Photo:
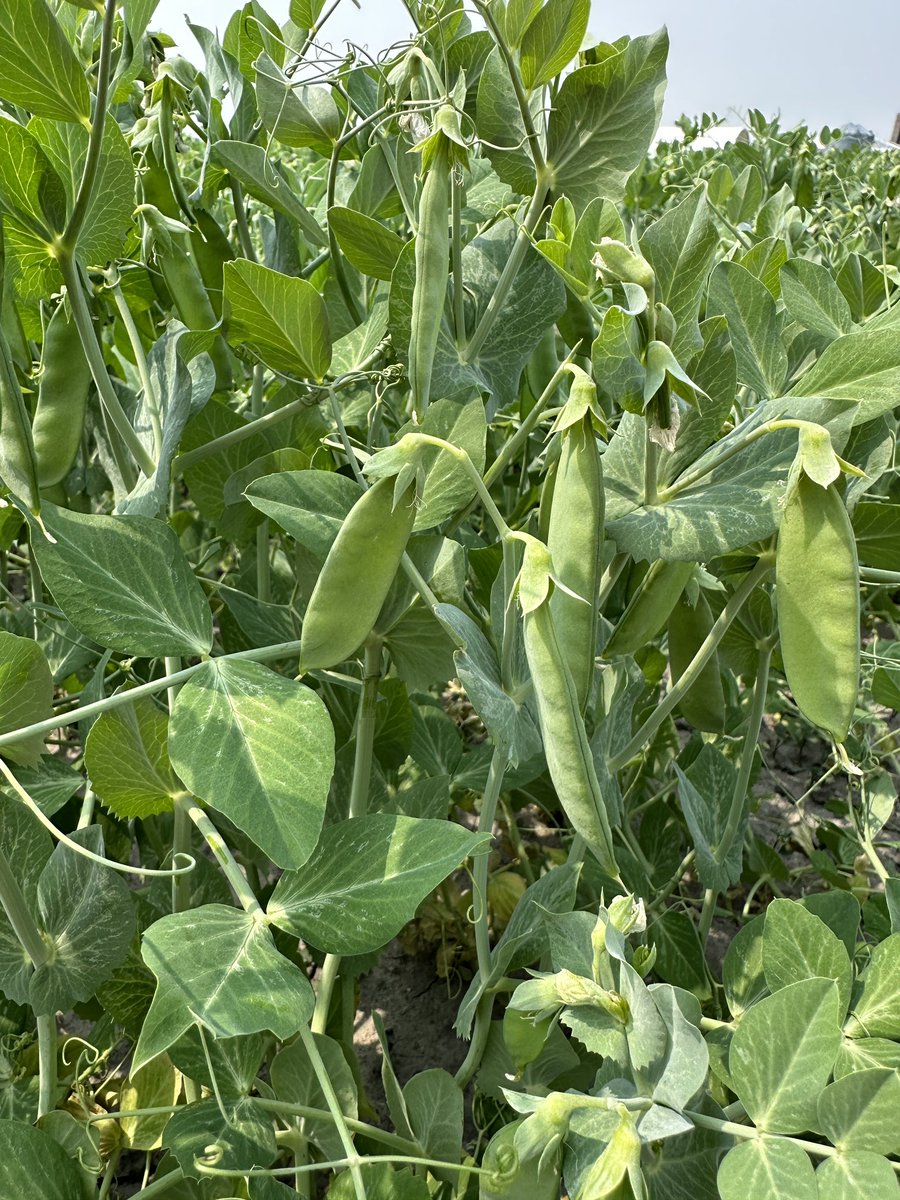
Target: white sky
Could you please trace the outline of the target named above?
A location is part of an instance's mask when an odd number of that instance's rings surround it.
[[[714,111],[734,123],[735,112],[753,106],[772,116],[780,112],[786,124],[806,120],[815,128],[854,122],[873,129],[880,138],[889,138],[900,103],[900,0],[741,0],[595,0],[589,30],[604,40],[651,31],[666,23],[671,40],[664,122],[670,122],[682,112]],[[321,34],[337,48],[348,38],[375,51],[409,34],[412,25],[401,0],[360,0],[360,9],[350,0],[343,0]],[[236,4],[219,0],[160,0],[152,25],[175,36],[187,57],[201,64],[202,56],[183,24],[185,11],[194,22],[223,30]],[[279,22],[287,17],[288,0],[268,0],[267,9]]]

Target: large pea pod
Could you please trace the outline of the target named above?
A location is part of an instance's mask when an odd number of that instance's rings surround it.
[[[843,500],[833,484],[824,489],[803,473],[785,504],[781,519],[776,555],[776,602],[782,657],[788,682],[801,713],[840,743],[847,737],[856,704],[860,665],[860,612],[858,561],[854,534]]]
[[[693,606],[683,593],[670,614],[668,625],[668,640],[669,660],[673,684],[679,680],[712,629],[714,620],[709,604],[701,592]],[[680,714],[696,729],[706,732],[722,732],[725,722],[725,700],[717,653],[714,652],[697,679],[679,703]]]
[[[209,330],[217,324],[218,319],[198,268],[189,254],[172,237],[170,245],[157,247],[157,263],[179,318],[190,330]],[[232,386],[233,378],[230,354],[224,339],[218,334],[209,351],[216,373],[216,386],[218,390],[227,390]]]
[[[556,1159],[552,1158],[540,1169],[541,1156],[535,1156],[522,1163],[514,1145],[515,1134],[522,1121],[517,1121],[504,1127],[493,1136],[487,1147],[481,1165],[491,1174],[479,1176],[479,1200],[558,1200],[560,1192],[559,1172]]]
[[[41,356],[41,371],[36,409],[32,423],[32,429],[39,484],[43,488],[49,488],[63,480],[71,469],[81,442],[92,376],[74,320],[65,302],[59,304],[47,326]]]
[[[560,454],[553,487],[547,541],[556,578],[575,595],[556,587],[550,598],[551,610],[561,651],[572,675],[580,711],[585,710],[593,677],[597,628],[597,603],[603,546],[604,498],[601,462],[589,412],[583,419],[561,431]]]
[[[694,569],[694,563],[672,562],[659,562],[652,567],[631,599],[604,649],[604,657],[611,658],[635,653],[653,639],[664,626]]]
[[[549,600],[545,600],[524,615],[524,641],[527,660],[533,683],[548,770],[559,800],[576,832],[582,836],[604,869],[615,879],[619,874],[613,851],[611,829],[580,710],[575,684],[560,647]]]
[[[385,477],[377,482],[357,500],[345,519],[329,551],[312,593],[302,626],[300,660],[301,671],[330,667],[345,660],[357,650],[372,630],[401,562],[415,519],[415,485],[411,484],[394,505],[395,478]]]
[[[40,511],[40,498],[31,427],[20,385],[16,376],[9,347],[4,334],[0,329],[0,484],[4,485],[36,514]]]
[[[420,416],[427,409],[430,397],[432,373],[449,278],[449,211],[451,199],[451,172],[449,152],[442,146],[436,153],[422,187],[419,211],[419,221],[415,244],[415,281],[413,290],[409,355],[409,372],[414,404]]]

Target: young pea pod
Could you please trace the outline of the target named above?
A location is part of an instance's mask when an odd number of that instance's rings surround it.
[[[415,408],[420,417],[428,407],[433,366],[440,330],[449,276],[449,213],[451,198],[451,159],[448,149],[441,140],[434,152],[421,192],[418,228],[415,241],[415,281],[413,290],[409,355],[409,374]]]
[[[626,608],[604,650],[605,657],[612,658],[634,653],[654,638],[664,626],[694,569],[694,563],[672,562],[661,562],[654,565],[647,574]]]
[[[555,1155],[546,1161],[541,1157],[536,1155],[523,1162],[514,1144],[515,1134],[523,1121],[517,1121],[504,1127],[494,1135],[487,1147],[481,1165],[491,1174],[479,1176],[479,1200],[558,1200],[560,1193],[559,1173]]]
[[[679,680],[712,629],[714,619],[708,603],[701,590],[694,605],[682,593],[670,615],[668,625],[668,643],[670,668],[673,684]],[[706,732],[722,732],[725,721],[725,701],[717,653],[714,652],[696,681],[681,700],[679,706],[682,716],[696,729]]]
[[[860,613],[858,563],[855,538],[846,508],[834,484],[824,488],[802,473],[785,504],[781,519],[776,555],[776,602],[782,656],[788,683],[801,713],[840,743],[847,737],[856,704],[860,665]]]
[[[302,671],[330,667],[349,658],[372,631],[402,558],[415,520],[415,484],[411,484],[394,504],[395,478],[385,476],[377,482],[353,505],[329,551],[309,601],[301,631],[300,667]]]
[[[561,447],[553,487],[547,538],[555,577],[575,595],[556,587],[549,599],[561,652],[572,676],[580,712],[586,707],[594,670],[597,623],[597,603],[603,544],[604,498],[601,464],[591,416],[588,412],[582,419],[560,431]]]
[[[558,641],[549,595],[535,605],[532,598],[524,615],[524,640],[526,656],[533,683],[548,770],[561,804],[576,832],[583,837],[604,870],[615,879],[619,874],[614,854],[610,823],[596,773],[573,678]]]
[[[21,389],[15,372],[9,347],[4,334],[0,331],[0,483],[6,486],[12,494],[27,504],[32,513],[40,512],[40,497],[31,427]]]
[[[40,487],[46,489],[60,483],[71,469],[81,442],[92,377],[76,325],[64,301],[58,305],[47,326],[41,356],[41,373],[36,407],[32,427],[35,456]]]

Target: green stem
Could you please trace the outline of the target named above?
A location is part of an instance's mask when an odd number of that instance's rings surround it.
[[[176,811],[184,811],[204,838],[245,912],[261,921],[265,921],[265,916],[255,895],[240,867],[216,828],[205,812],[188,793],[183,793],[175,799]]]
[[[304,1025],[299,1032],[299,1036],[309,1057],[316,1077],[334,1121],[337,1132],[345,1151],[357,1200],[366,1200],[366,1191],[360,1168],[360,1160],[355,1147],[336,1093],[311,1031]]]
[[[154,695],[168,688],[185,682],[199,671],[208,668],[209,659],[191,666],[97,701],[56,714],[51,718],[0,734],[0,747],[13,743],[23,738],[51,732],[82,720],[133,702],[141,697]],[[223,662],[247,660],[262,662],[292,657],[300,653],[300,641],[291,641],[220,656],[214,661]]]
[[[242,253],[250,262],[258,262],[258,257],[254,246],[248,221],[242,185],[235,179],[231,178],[231,192],[235,216],[237,234]]]
[[[162,425],[158,398],[150,376],[147,360],[136,324],[118,280],[110,290],[126,331],[135,361],[153,431],[155,454],[159,455],[162,444]]]
[[[256,528],[256,561],[257,595],[260,601],[267,603],[271,601],[271,582],[269,530],[269,520],[265,517]],[[262,415],[264,392],[264,369],[262,364],[254,364],[251,391],[251,412],[256,419]]]
[[[111,1154],[105,1170],[97,1200],[108,1200],[112,1186],[115,1181],[116,1172],[122,1151],[117,1148]]]
[[[94,194],[101,154],[106,115],[109,86],[111,57],[117,0],[106,0],[101,36],[101,43],[97,74],[97,87],[94,110],[87,153],[74,205],[60,242],[59,249],[69,255],[73,254]]]
[[[872,568],[861,566],[859,569],[859,577],[861,581],[866,583],[888,585],[896,587],[900,587],[900,572]]]
[[[435,1159],[417,1155],[369,1155],[362,1157],[355,1154],[342,1159],[305,1164],[301,1167],[267,1168],[252,1168],[248,1170],[226,1170],[198,1163],[197,1168],[202,1175],[221,1178],[254,1178],[258,1177],[289,1178],[300,1172],[315,1172],[336,1171],[349,1167],[356,1187],[356,1197],[365,1200],[365,1192],[360,1168],[370,1164],[389,1163],[457,1171],[461,1173],[480,1175],[490,1175],[489,1171],[469,1164]]]
[[[480,1065],[486,1049],[490,1032],[494,998],[492,992],[487,992],[481,999],[476,1010],[473,1033],[465,1059],[455,1074],[454,1079],[457,1085],[464,1090],[468,1085]]]
[[[533,121],[531,112],[519,72],[512,54],[502,33],[496,23],[490,5],[482,0],[475,0],[475,5],[492,35],[506,64],[515,93],[517,103],[525,132],[530,155],[534,164],[536,174],[539,178],[546,170],[546,165],[538,134]]]
[[[650,426],[649,421],[645,420],[644,469],[644,506],[652,506],[658,504],[658,472],[659,446],[650,436]]]
[[[178,861],[178,856],[189,856],[191,848],[191,823],[187,812],[182,806],[176,805],[173,812],[173,830],[172,849],[173,863]],[[175,913],[187,911],[190,907],[191,883],[188,873],[172,877],[172,911]],[[177,674],[180,669],[181,661],[180,657],[167,656],[164,660],[166,674]],[[167,689],[168,704],[170,715],[173,711],[179,687],[173,686]]]
[[[139,1193],[142,1200],[153,1200],[185,1181],[181,1167],[176,1167],[166,1175],[150,1184]]]
[[[332,223],[327,220],[327,232],[332,268],[340,292],[354,325],[360,325],[364,316],[350,287],[344,266],[344,262]],[[334,206],[338,164],[340,160],[340,152],[345,138],[335,141],[330,159],[326,187],[326,214]]]
[[[454,331],[457,347],[465,346],[466,336],[464,281],[462,259],[462,225],[461,218],[463,183],[455,168],[452,172],[451,191],[451,216],[452,220],[451,251],[453,290]]]
[[[726,862],[740,829],[744,812],[748,787],[766,703],[770,668],[775,641],[764,639],[759,645],[752,705],[742,747],[740,766],[733,793],[725,828],[719,845],[713,848],[713,856],[718,865]]]
[[[694,683],[711,657],[725,633],[755,587],[772,569],[772,557],[768,554],[760,557],[753,569],[746,575],[728,601],[692,660],[678,681],[673,686],[622,751],[609,761],[609,770],[619,771],[638,754],[659,728]]]
[[[473,868],[473,898],[478,907],[475,923],[475,932],[477,959],[482,981],[487,986],[491,972],[491,953],[489,929],[487,895],[488,873],[490,853],[476,855]],[[492,833],[504,775],[508,762],[508,755],[497,745],[493,752],[479,814],[478,833]]]
[[[699,938],[702,946],[706,946],[718,899],[718,891],[713,888],[706,888],[704,892],[699,921]]]
[[[70,252],[60,252],[57,261],[66,286],[74,320],[90,370],[104,410],[137,464],[148,478],[155,472],[155,463],[136,433],[120,404],[107,371],[102,352],[90,315],[77,265]]]
[[[174,85],[168,76],[161,81],[159,108],[159,132],[163,163],[174,197],[185,218],[190,225],[194,225],[196,220],[182,180],[178,165],[175,144],[174,114],[172,104],[171,90]]]
[[[346,1127],[352,1132],[364,1136],[368,1139],[382,1144],[402,1154],[416,1154],[422,1149],[417,1143],[362,1121],[344,1116]],[[254,1099],[253,1104],[276,1115],[316,1120],[328,1119],[332,1114],[322,1109],[283,1101],[263,1099]]]
[[[494,502],[481,475],[466,451],[440,438],[423,433],[415,432],[404,436],[417,442],[434,446],[447,452],[463,466],[471,478],[482,504],[493,522],[501,538],[509,538],[511,530]]]

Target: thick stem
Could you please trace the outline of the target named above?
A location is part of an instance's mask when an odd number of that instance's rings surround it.
[[[622,751],[609,761],[609,770],[620,771],[650,740],[697,679],[714,652],[725,633],[753,590],[772,568],[771,555],[764,555],[744,578],[728,601],[692,660],[684,672]]]
[[[473,898],[477,908],[475,924],[475,934],[478,965],[482,981],[486,986],[489,981],[491,972],[491,957],[487,897],[488,873],[490,854],[484,853],[475,857],[473,869]],[[478,833],[492,834],[493,827],[504,775],[508,761],[507,755],[498,745],[493,752],[479,814]]]
[[[237,862],[216,828],[205,812],[190,795],[184,793],[175,800],[176,811],[183,810],[202,835],[227,879],[237,899],[248,915],[264,920],[264,915],[256,896]]]
[[[97,88],[88,149],[73,209],[61,239],[61,249],[72,255],[94,194],[102,148],[108,97],[115,14],[117,5],[115,0],[106,0],[101,36],[101,42],[97,76]]]
[[[486,993],[481,999],[476,1010],[473,1033],[466,1057],[454,1076],[455,1083],[462,1089],[466,1088],[480,1065],[486,1049],[490,1031],[494,997],[492,993]]]
[[[643,497],[645,506],[652,506],[658,503],[658,472],[659,446],[650,436],[650,427],[649,422],[645,420],[644,471],[644,492]]]
[[[366,1191],[359,1163],[359,1159],[339,1101],[311,1031],[304,1026],[299,1030],[299,1036],[309,1057],[315,1074],[333,1118],[337,1132],[345,1151],[357,1200],[366,1200]]]

